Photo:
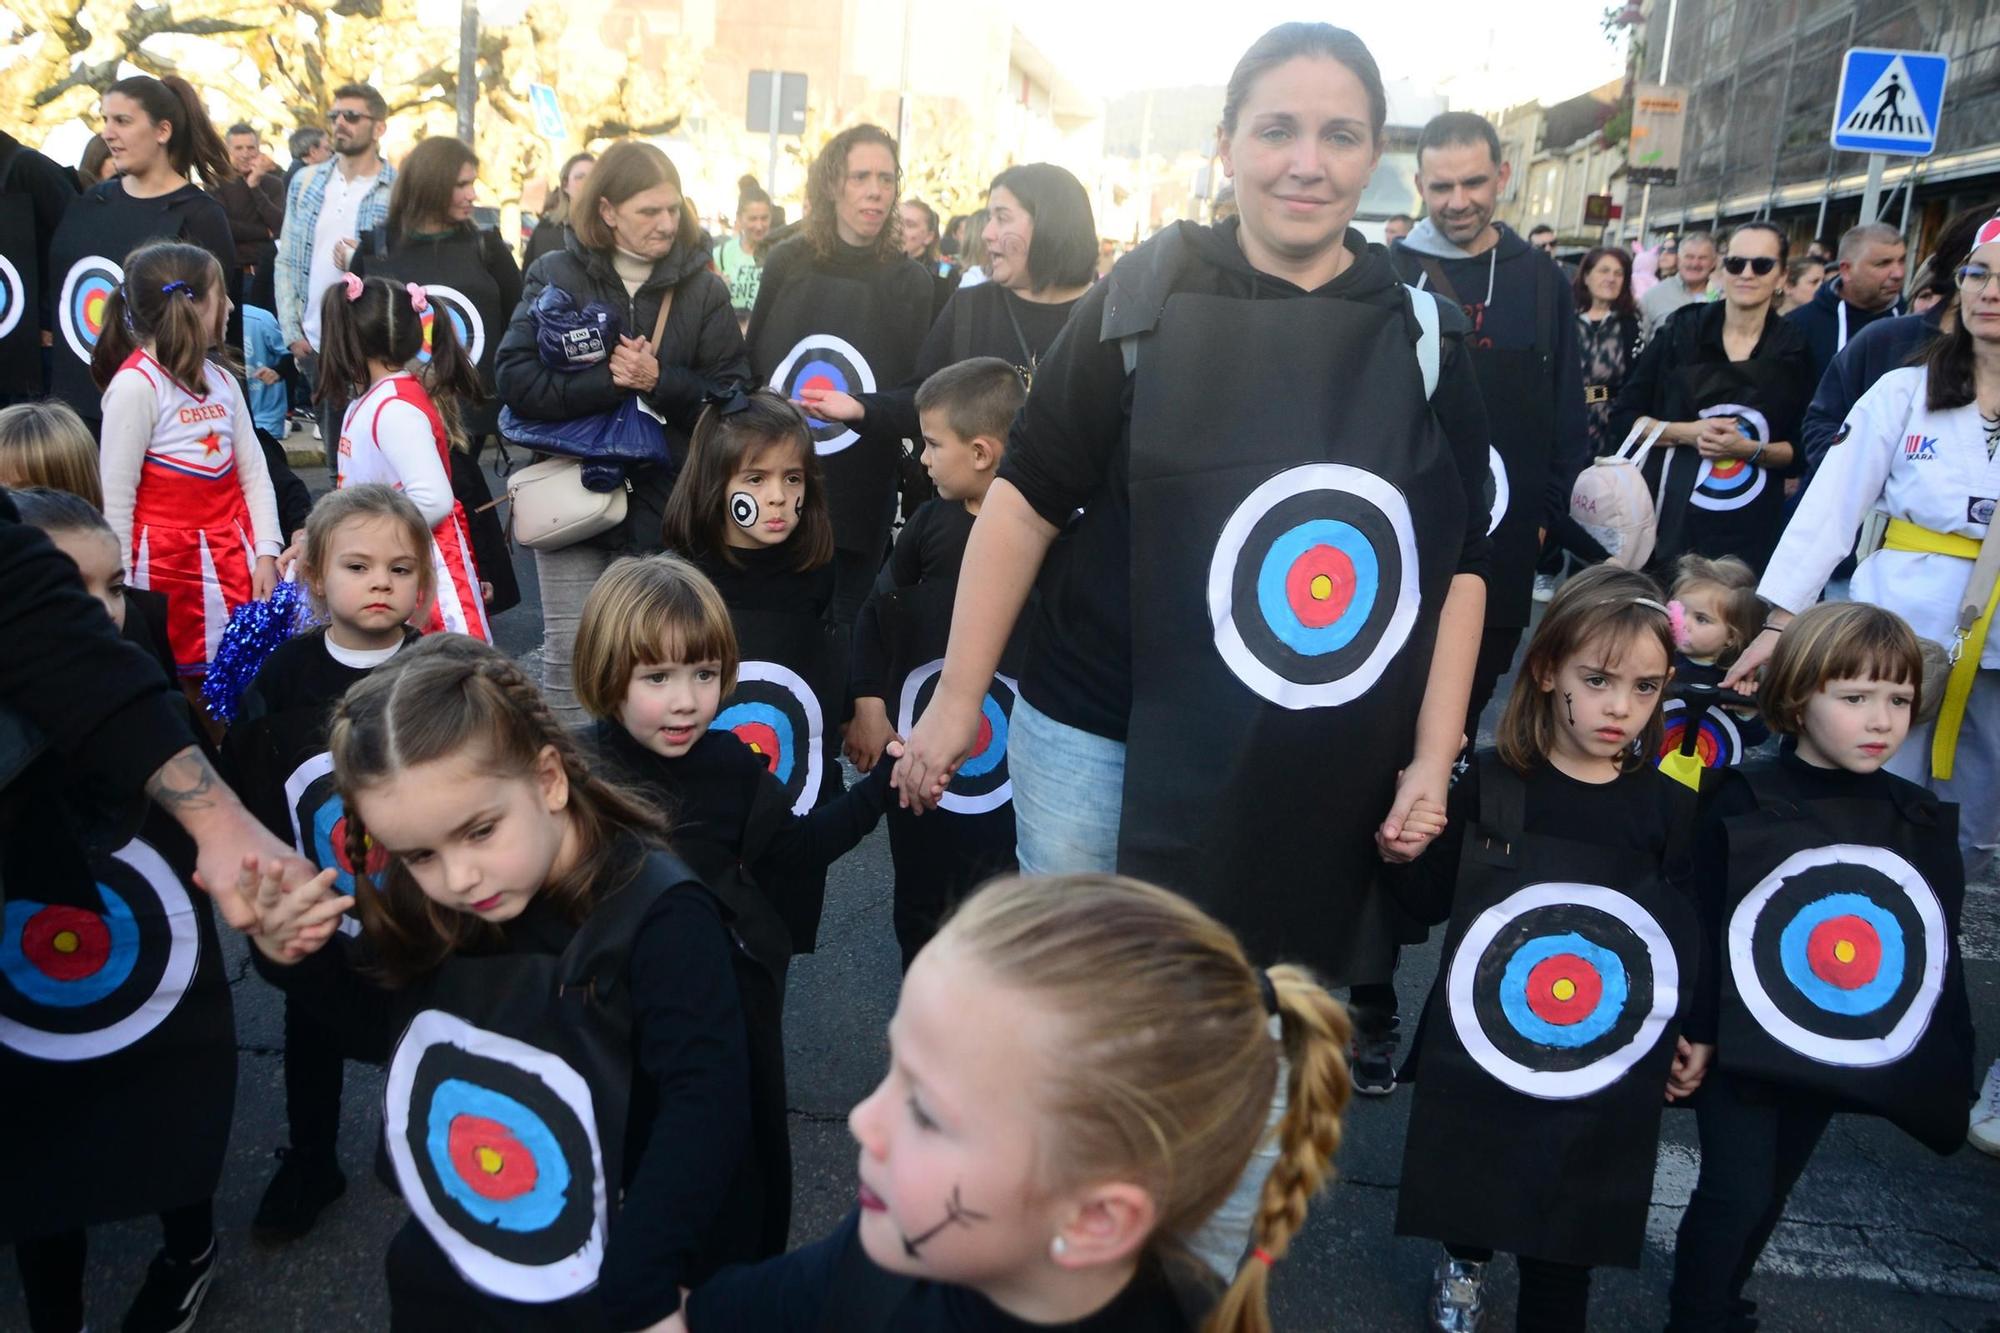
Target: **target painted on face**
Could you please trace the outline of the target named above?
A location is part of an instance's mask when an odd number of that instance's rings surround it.
[[[1736,765],[1741,761],[1743,752],[1741,734],[1735,720],[1726,711],[1711,708],[1703,716],[1698,726],[1694,754],[1705,768],[1722,768]],[[1680,749],[1685,735],[1688,710],[1684,699],[1669,699],[1662,706],[1663,740],[1655,759],[1661,761]]]
[[[737,688],[711,724],[712,729],[731,731],[760,757],[785,789],[796,815],[810,813],[818,799],[823,778],[823,715],[817,697],[800,675],[781,665],[765,661],[745,661],[739,666]]]
[[[34,900],[30,884],[10,884],[0,934],[0,1043],[28,1057],[65,1062],[95,1059],[129,1046],[157,1028],[174,1010],[192,982],[201,949],[195,907],[179,877],[150,845],[136,840],[93,863],[102,912]]]
[[[1011,712],[1018,687],[1013,679],[996,673],[982,702],[979,727],[972,750],[958,769],[938,803],[944,810],[962,814],[978,814],[998,809],[1011,801],[1011,781],[1007,764]],[[898,716],[898,732],[907,737],[928,707],[937,689],[943,663],[941,657],[914,670],[905,678]]]
[[[596,1282],[607,1237],[607,1188],[590,1085],[565,1061],[547,1051],[433,1009],[418,1013],[396,1046],[385,1085],[385,1141],[401,1192],[421,1224],[469,1283],[493,1295],[526,1303],[552,1303],[588,1289]]]
[[[756,526],[759,516],[759,506],[754,496],[746,492],[734,492],[729,497],[729,509],[731,520],[740,528],[747,530],[752,529]]]
[[[1744,507],[1761,494],[1767,483],[1766,471],[1746,460],[1738,459],[1702,459],[1695,478],[1690,502],[1696,507],[1712,511],[1726,511]],[[1698,415],[1703,418],[1722,416],[1734,417],[1745,437],[1761,444],[1770,442],[1770,427],[1764,414],[1757,409],[1742,404],[1724,403],[1701,409]]]
[[[1504,460],[1495,447],[1489,445],[1489,459],[1490,479],[1488,489],[1491,496],[1488,536],[1496,531],[1504,518],[1510,504],[1510,490],[1508,476]]]
[[[1950,938],[1942,906],[1926,879],[1904,859],[1881,847],[1839,844],[1797,852],[1778,865],[1737,905],[1728,924],[1729,967],[1742,1002],[1756,1022],[1783,1045],[1822,1064],[1874,1068],[1904,1058],[1924,1035],[1942,993]]]
[[[7,337],[18,325],[29,300],[24,284],[18,269],[4,254],[0,254],[0,339]]]
[[[441,284],[425,284],[424,289],[431,308],[419,316],[423,332],[423,346],[418,356],[419,362],[428,363],[431,358],[432,334],[435,320],[441,310],[451,319],[455,335],[470,360],[476,365],[481,361],[485,347],[485,331],[483,321],[475,304],[457,289]]]
[[[333,774],[333,762],[330,754],[319,754],[302,763],[287,780],[285,787],[297,849],[320,870],[335,869],[335,889],[345,896],[357,892],[355,868],[348,849],[348,817]],[[369,840],[365,857],[364,871],[372,880],[388,869],[388,854]]]
[[[88,362],[104,328],[105,308],[109,298],[124,280],[122,267],[108,258],[92,255],[80,259],[70,268],[63,281],[58,302],[58,322],[66,344],[79,359]]]
[[[1671,943],[1656,919],[1632,897],[1599,885],[1545,883],[1527,886],[1481,913],[1463,937],[1448,972],[1447,995],[1453,1025],[1468,1054],[1488,1073],[1514,1090],[1542,1099],[1563,1100],[1591,1096],[1616,1082],[1656,1047],[1678,1004],[1679,968]]]
[[[807,389],[834,390],[852,395],[875,392],[877,383],[871,367],[854,346],[833,335],[814,334],[800,340],[774,371],[769,385],[793,401]],[[859,437],[846,423],[807,418],[817,454],[823,456],[837,453],[851,446]]]
[[[1417,558],[1410,512],[1401,492],[1377,475],[1349,465],[1322,463],[1289,468],[1261,484],[1235,509],[1218,538],[1209,573],[1208,602],[1218,651],[1235,675],[1257,694],[1282,707],[1300,709],[1344,704],[1368,692],[1407,641],[1420,607]]]

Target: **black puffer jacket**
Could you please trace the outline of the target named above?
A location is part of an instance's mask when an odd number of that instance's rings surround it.
[[[725,282],[710,269],[706,251],[678,246],[659,262],[635,295],[629,297],[607,254],[584,249],[573,233],[565,232],[565,248],[539,257],[526,272],[521,298],[497,353],[495,372],[499,399],[521,416],[542,420],[565,420],[614,410],[630,391],[613,384],[608,362],[576,373],[550,370],[539,359],[532,309],[543,288],[554,285],[569,293],[579,307],[600,300],[619,310],[626,336],[649,337],[666,293],[673,291],[673,305],[659,343],[660,376],[647,401],[664,417],[673,464],[632,468],[627,474],[632,488],[625,524],[588,542],[609,549],[644,552],[661,550],[663,510],[706,396],[744,385],[749,378],[748,360]]]

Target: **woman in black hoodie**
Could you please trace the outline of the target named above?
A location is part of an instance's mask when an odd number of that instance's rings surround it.
[[[665,504],[705,399],[742,387],[750,371],[725,282],[711,270],[694,213],[682,194],[679,173],[665,154],[649,144],[622,140],[603,153],[575,199],[564,248],[536,259],[526,274],[522,296],[497,353],[496,376],[500,400],[523,417],[556,422],[613,411],[634,393],[662,420],[671,463],[628,467],[628,515],[621,526],[570,547],[535,552],[544,623],[544,690],[559,719],[574,726],[587,720],[573,693],[571,669],[576,627],[588,589],[618,555],[660,551]],[[534,303],[550,286],[568,293],[579,309],[598,301],[617,314],[617,332],[602,363],[558,371],[543,363],[538,350]],[[656,344],[652,334],[667,302],[667,315]]]

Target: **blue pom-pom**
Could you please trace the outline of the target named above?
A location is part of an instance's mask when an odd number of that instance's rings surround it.
[[[243,604],[232,614],[202,686],[204,705],[211,716],[224,724],[233,722],[242,696],[274,649],[312,624],[315,619],[305,587],[298,581],[281,582],[268,599]]]

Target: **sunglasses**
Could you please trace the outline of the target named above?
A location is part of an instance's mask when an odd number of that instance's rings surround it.
[[[1726,272],[1733,276],[1741,276],[1747,269],[1756,276],[1767,276],[1778,266],[1778,260],[1771,257],[1751,257],[1734,256],[1726,258],[1721,261]]]
[[[327,120],[329,124],[346,123],[350,124],[365,121],[372,121],[376,118],[367,113],[345,109],[335,109],[328,113]]]

